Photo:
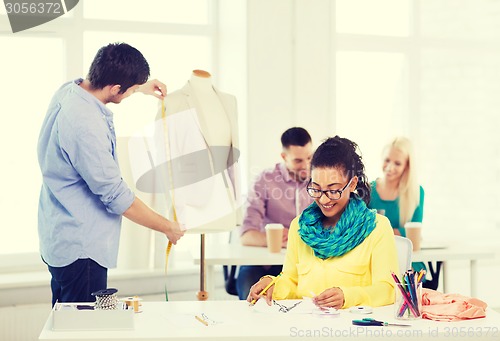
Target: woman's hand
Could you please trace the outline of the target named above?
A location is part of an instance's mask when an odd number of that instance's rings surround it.
[[[338,287],[334,287],[325,290],[320,294],[313,298],[313,303],[320,307],[320,308],[324,307],[340,309],[344,304],[345,300],[343,291]]]
[[[263,289],[270,283],[272,282],[272,278],[270,277],[263,277],[256,283],[250,288],[250,291],[248,296],[247,299],[248,302],[252,302],[254,300],[256,301],[262,297],[265,297],[267,304],[270,306],[272,302],[272,294],[274,289],[274,285],[273,285],[266,291],[265,296],[261,296],[260,294]]]
[[[166,85],[158,80],[157,79],[153,79],[143,84],[137,88],[136,92],[141,92],[146,95],[151,95],[156,97],[159,99],[163,99],[166,95],[167,94]]]

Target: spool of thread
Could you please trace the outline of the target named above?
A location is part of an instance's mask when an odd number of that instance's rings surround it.
[[[132,307],[135,313],[137,313],[141,312],[139,308],[140,308],[140,300],[141,300],[138,296],[134,296],[132,297],[128,297],[124,299],[125,304],[129,307]]]
[[[96,297],[96,302],[94,306],[94,309],[103,310],[113,310],[117,309],[117,307],[118,299],[116,295],[117,289],[111,288],[107,288],[109,289],[98,290],[100,291],[94,292],[91,294]]]

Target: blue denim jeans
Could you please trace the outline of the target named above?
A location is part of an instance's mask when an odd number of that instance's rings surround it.
[[[236,285],[238,296],[240,300],[246,300],[252,285],[259,281],[260,277],[267,275],[271,275],[275,276],[279,274],[282,269],[282,265],[275,265],[271,266],[240,266],[236,280]]]
[[[57,302],[95,302],[95,297],[90,293],[107,288],[107,269],[101,266],[91,259],[79,259],[68,266],[60,267],[53,267],[48,265],[48,269],[52,276],[51,282],[52,298],[52,306]]]

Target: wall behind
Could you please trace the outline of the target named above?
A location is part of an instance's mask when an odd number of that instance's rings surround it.
[[[303,126],[310,131],[316,145],[327,136],[338,134],[358,142],[364,157],[369,177],[373,179],[381,173],[381,151],[386,142],[397,133],[407,135],[414,141],[417,152],[420,180],[427,192],[424,219],[429,228],[425,231],[430,237],[469,236],[470,230],[455,227],[471,223],[485,234],[500,235],[500,216],[493,211],[500,205],[500,139],[494,128],[499,125],[500,91],[500,47],[495,42],[500,35],[499,13],[500,3],[487,1],[447,1],[436,4],[425,1],[406,1],[407,6],[401,6],[399,16],[406,16],[408,29],[384,34],[370,32],[381,23],[373,23],[365,28],[356,27],[357,34],[340,31],[338,19],[347,16],[353,20],[364,13],[362,6],[349,12],[345,1],[314,0],[276,1],[255,0],[247,2],[248,40],[248,108],[247,115],[249,180],[259,171],[279,160],[279,135],[293,124]],[[383,0],[376,9],[383,14],[392,0]],[[373,94],[386,97],[385,102]],[[360,5],[370,2],[355,0]],[[398,64],[397,69],[391,69],[391,64]],[[397,15],[386,14],[390,20]],[[377,67],[388,72],[377,72]]]
[[[292,126],[302,126],[309,131],[316,145],[320,139],[333,134],[334,117],[330,99],[332,92],[330,72],[332,62],[330,48],[330,1],[322,0],[312,2],[279,0],[273,1],[258,0],[248,2],[248,131],[248,154],[249,174],[251,178],[263,168],[268,167],[279,160],[281,149],[279,138],[283,131]]]

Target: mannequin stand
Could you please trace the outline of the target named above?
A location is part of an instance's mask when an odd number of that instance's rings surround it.
[[[197,294],[197,299],[201,301],[206,301],[208,298],[208,293],[205,289],[205,234],[201,234],[200,247],[200,290]]]

